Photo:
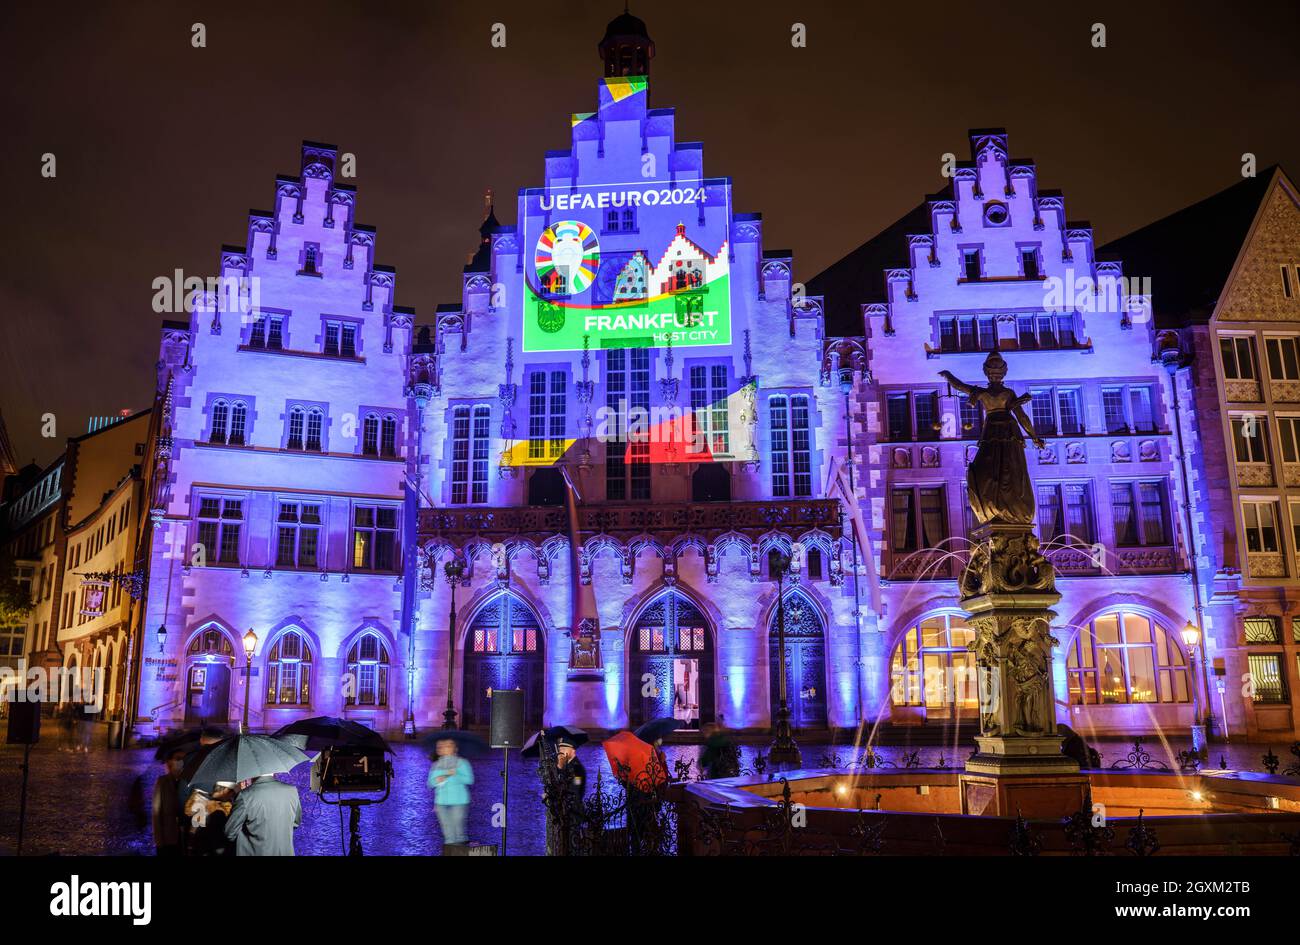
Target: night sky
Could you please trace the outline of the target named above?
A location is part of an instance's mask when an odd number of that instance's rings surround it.
[[[485,188],[496,190],[500,222],[514,223],[516,189],[541,183],[544,151],[568,146],[568,114],[593,110],[602,69],[595,46],[622,2],[504,3],[500,2],[64,3],[7,0],[0,12],[0,85],[5,121],[0,147],[6,203],[0,271],[0,405],[21,463],[54,459],[67,437],[85,433],[87,418],[150,404],[161,317],[151,309],[153,279],[181,268],[189,275],[213,275],[222,243],[244,244],[248,208],[273,208],[274,176],[297,173],[301,139],[331,142],[357,158],[358,221],[378,227],[378,261],[398,268],[397,300],[426,320],[438,302],[459,301],[459,273],[475,243]],[[1037,161],[1041,187],[1063,190],[1070,219],[1092,221],[1099,244],[1240,180],[1241,153],[1300,172],[1299,3],[1277,3],[826,3],[802,2],[632,5],[656,41],[649,102],[677,108],[678,140],[705,142],[705,173],[734,177],[736,209],[764,213],[766,247],[794,250],[797,278],[804,282],[939,188],[942,154],[968,158],[967,128],[1007,127],[1013,156]],[[39,418],[48,411],[58,418],[57,438],[41,439]],[[808,48],[791,48],[791,23],[807,25]],[[191,47],[191,23],[207,27],[207,48]],[[1092,48],[1091,24],[1105,23],[1107,48]],[[57,178],[41,178],[41,156],[57,157]],[[507,26],[505,49],[490,45],[496,21]]]

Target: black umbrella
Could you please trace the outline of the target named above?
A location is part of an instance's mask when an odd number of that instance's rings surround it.
[[[173,732],[163,737],[156,749],[155,760],[164,761],[178,751],[188,755],[200,747],[204,738],[214,742],[224,738],[229,734],[224,728],[210,726]]]
[[[521,755],[525,757],[537,757],[540,753],[540,739],[544,736],[549,742],[556,743],[563,742],[576,748],[588,741],[589,737],[586,732],[576,727],[565,725],[554,725],[529,737],[521,748]]]
[[[275,737],[288,740],[305,751],[318,751],[338,747],[356,747],[393,752],[385,740],[375,731],[353,720],[334,717],[314,717],[289,723],[275,733]]]
[[[642,740],[651,744],[665,737],[671,733],[683,727],[683,721],[672,717],[661,717],[645,722],[634,731],[635,735]]]
[[[192,775],[182,774],[197,789],[209,790],[219,782],[234,783],[262,776],[285,772],[310,759],[305,753],[290,742],[273,736],[257,734],[240,734],[200,749],[191,760],[196,762]]]
[[[421,745],[431,753],[435,752],[438,741],[450,740],[456,743],[458,755],[468,758],[481,758],[490,756],[491,750],[486,740],[476,734],[461,730],[444,729],[431,732],[421,739]]]

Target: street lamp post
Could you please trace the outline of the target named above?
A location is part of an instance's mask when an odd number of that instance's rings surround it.
[[[444,713],[444,728],[450,730],[456,729],[456,712],[453,701],[454,667],[454,658],[456,646],[456,619],[455,592],[464,572],[464,564],[454,556],[443,566],[450,588],[448,656],[447,704]]]
[[[1179,633],[1189,658],[1190,682],[1193,698],[1192,748],[1199,753],[1204,753],[1206,749],[1206,725],[1203,721],[1200,688],[1196,675],[1197,651],[1201,636],[1200,629],[1189,619]],[[1209,691],[1204,696],[1206,703],[1206,714],[1208,714]]]
[[[769,751],[769,760],[775,765],[782,767],[800,767],[801,755],[791,731],[786,667],[785,620],[783,593],[784,578],[790,564],[790,557],[777,548],[769,552],[769,569],[776,572],[778,586],[777,615],[778,653],[778,708],[774,722],[774,738]]]
[[[251,662],[258,638],[254,631],[250,628],[243,638],[243,645],[246,657],[245,676],[245,687],[243,713],[241,728],[241,734],[247,734],[249,726],[249,703],[251,699],[252,685]]]

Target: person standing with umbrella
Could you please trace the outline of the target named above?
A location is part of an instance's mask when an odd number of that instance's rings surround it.
[[[302,815],[301,802],[296,788],[267,774],[242,782],[225,827],[226,839],[235,843],[235,856],[295,856],[294,832],[301,823]]]
[[[464,844],[467,840],[466,823],[470,797],[469,787],[475,782],[472,766],[468,760],[460,756],[456,740],[448,737],[438,739],[435,744],[436,759],[429,772],[428,785],[435,793],[435,810],[443,836],[444,846]]]
[[[241,734],[226,739],[197,753],[190,779],[198,790],[214,791],[218,782],[238,783],[242,788],[235,799],[224,831],[226,839],[234,843],[236,856],[294,856],[293,832],[301,824],[302,810],[297,788],[275,779],[274,774],[289,771],[309,758],[304,752],[286,740],[266,735]]]

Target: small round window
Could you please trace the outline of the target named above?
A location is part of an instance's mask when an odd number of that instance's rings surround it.
[[[999,202],[991,202],[985,207],[984,216],[986,224],[992,226],[1001,226],[1006,224],[1009,219],[1009,212],[1006,204]]]

